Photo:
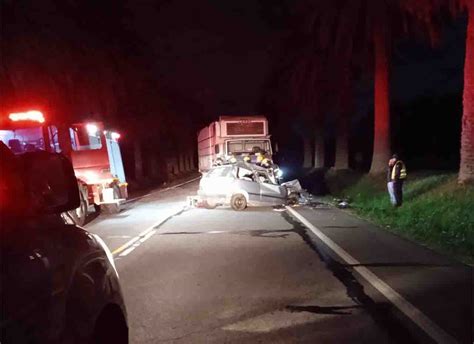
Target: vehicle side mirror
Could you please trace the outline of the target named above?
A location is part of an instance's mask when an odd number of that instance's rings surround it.
[[[40,151],[27,153],[19,156],[24,174],[25,185],[34,211],[50,214],[59,213],[75,209],[80,205],[79,191],[74,171],[72,165],[68,159],[61,154]]]

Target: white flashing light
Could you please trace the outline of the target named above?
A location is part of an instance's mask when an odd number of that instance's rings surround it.
[[[44,123],[45,119],[43,115],[40,111],[32,110],[30,111],[18,113],[13,113],[9,114],[9,119],[13,121],[35,121],[40,123]]]
[[[112,139],[117,141],[121,136],[119,133],[113,132],[112,131],[111,136]]]
[[[90,136],[94,136],[96,135],[98,131],[98,127],[94,124],[88,123],[87,125],[86,123],[86,128],[87,132]]]

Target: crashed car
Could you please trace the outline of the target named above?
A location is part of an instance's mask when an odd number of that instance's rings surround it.
[[[249,206],[269,206],[286,204],[288,197],[288,189],[283,185],[279,185],[266,169],[255,165],[243,162],[238,162],[234,164],[223,165],[214,167],[201,178],[198,197],[205,203],[206,207],[213,208],[219,205],[229,205],[235,210],[243,210]]]

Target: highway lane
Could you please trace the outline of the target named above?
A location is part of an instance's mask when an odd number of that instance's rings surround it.
[[[180,212],[186,204],[186,196],[196,192],[197,181],[172,190],[153,194],[128,205],[121,214],[100,216],[87,226],[89,230],[100,235],[113,251],[145,232],[126,255],[127,247],[116,253],[116,262],[125,296],[129,314],[131,343],[240,343],[244,342],[275,343],[354,343],[395,342],[393,331],[389,331],[362,306],[351,299],[346,285],[329,270],[314,248],[308,245],[303,228],[283,212],[278,212],[270,208],[251,208],[239,213],[225,207],[211,210],[193,208]],[[180,213],[161,223],[171,215]]]

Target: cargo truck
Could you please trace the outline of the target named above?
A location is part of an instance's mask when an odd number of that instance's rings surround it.
[[[218,121],[213,122],[198,132],[198,148],[199,168],[200,172],[207,172],[214,166],[219,164],[228,162],[232,158],[241,159],[242,156],[249,156],[255,163],[255,151],[264,152],[267,157],[271,159],[273,154],[267,119],[263,116],[220,116]]]

